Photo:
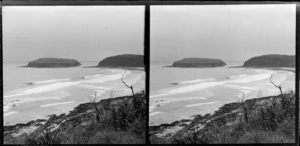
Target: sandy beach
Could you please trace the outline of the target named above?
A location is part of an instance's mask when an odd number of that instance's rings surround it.
[[[49,115],[67,113],[81,103],[90,102],[94,100],[98,101],[102,99],[111,98],[128,95],[131,95],[131,90],[126,87],[120,80],[124,73],[124,80],[126,83],[134,86],[135,91],[143,90],[145,86],[145,72],[139,70],[109,69],[105,69],[106,71],[99,74],[90,75],[73,78],[53,79],[47,80],[29,81],[25,82],[22,88],[11,90],[4,92],[4,125],[11,125],[19,123],[23,123],[38,119],[47,119]]]
[[[188,80],[176,82],[172,82],[172,86],[168,88],[162,89],[150,95],[150,125],[158,125],[164,123],[170,123],[177,120],[186,119],[191,119],[193,115],[202,114],[202,115],[210,113],[211,114],[224,104],[234,102],[241,101],[244,97],[244,100],[254,98],[258,98],[267,96],[280,94],[279,90],[271,84],[270,77],[272,74],[272,81],[278,85],[282,86],[284,92],[295,91],[295,79],[294,68],[269,68],[265,69],[259,68],[239,68],[242,69],[251,70],[250,74],[235,75],[221,78],[201,79]]]

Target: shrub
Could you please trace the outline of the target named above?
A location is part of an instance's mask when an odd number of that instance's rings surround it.
[[[52,136],[50,132],[48,131],[50,130],[46,130],[46,132],[40,136],[33,138],[34,137],[29,137],[25,140],[25,144],[59,144],[62,142],[57,138],[55,137],[57,136]]]
[[[110,100],[101,101],[100,100],[101,104],[95,102],[91,103],[96,115],[96,121],[94,116],[87,116],[82,118],[74,119],[73,120],[70,125],[67,126],[63,132],[68,134],[63,138],[59,135],[63,134],[61,129],[55,132],[48,130],[43,134],[37,137],[35,136],[29,136],[25,139],[26,144],[62,144],[60,143],[69,144],[88,144],[86,143],[95,144],[141,144],[145,143],[146,139],[146,113],[147,107],[145,93],[143,90],[142,92],[134,94],[134,97],[125,97],[118,103],[114,105],[111,104]],[[88,120],[86,125],[80,125],[82,119]]]
[[[280,95],[276,97],[272,97],[268,99],[268,102],[261,106],[255,106],[254,102],[250,101],[242,102],[240,106],[242,116],[236,117],[240,119],[238,123],[232,124],[227,126],[223,124],[220,120],[216,120],[209,123],[199,132],[190,132],[187,136],[178,138],[174,138],[170,143],[181,144],[195,144],[216,143],[220,143],[224,144],[229,143],[291,143],[295,142],[295,94],[292,92]],[[154,137],[150,139],[157,143],[164,140]]]
[[[295,142],[295,139],[288,137],[279,132],[263,131],[250,131],[252,132],[247,132],[235,143],[291,143]]]
[[[88,142],[88,144],[124,144],[141,144],[145,143],[144,141],[137,137],[137,135],[127,132],[120,131],[104,130],[103,131],[97,132],[97,134],[92,137]]]

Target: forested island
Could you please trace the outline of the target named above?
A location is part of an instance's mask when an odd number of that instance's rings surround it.
[[[76,67],[81,65],[81,63],[74,59],[58,58],[39,58],[39,59],[32,61],[29,62],[27,66],[24,67],[44,68],[59,68],[72,67]]]
[[[243,67],[295,67],[295,55],[284,55],[272,54],[268,54],[270,55],[265,55],[253,57],[247,60],[243,65]]]
[[[226,63],[220,59],[203,58],[184,58],[184,59],[177,61],[176,61],[170,66],[167,67],[171,67],[188,68],[204,68],[217,67],[221,67],[226,65]]]
[[[104,59],[98,63],[97,67],[110,67],[108,68],[117,67],[144,67],[144,57],[143,55],[127,54],[122,54],[124,55],[119,55],[108,57]]]

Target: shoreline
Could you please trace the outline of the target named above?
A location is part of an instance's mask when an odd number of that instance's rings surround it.
[[[90,66],[82,66],[80,65],[78,66],[62,67],[39,67],[23,66],[18,66],[16,67],[25,68],[40,68],[53,69],[57,68],[59,69],[63,68],[67,68],[80,67],[81,66],[81,68],[94,68],[109,69],[117,69],[132,70],[141,71],[145,71],[145,67],[106,67]]]
[[[59,66],[45,67],[39,67],[29,66],[25,65],[27,66],[16,66],[19,67],[24,68],[22,67],[27,68],[67,68],[78,67],[82,65],[74,66]]]
[[[168,101],[172,100],[173,99],[168,99],[164,97],[162,97],[163,99],[157,98],[159,99],[151,99],[151,95],[150,97],[150,101],[153,100],[153,104],[150,109],[152,108],[153,112],[148,113],[151,115],[150,117],[155,115],[155,117],[153,117],[153,121],[149,121],[150,124],[151,122],[150,126],[152,126],[169,123],[172,122],[172,121],[164,119],[163,116],[163,114],[169,114],[166,112],[160,115],[156,115],[156,114],[161,113],[160,108],[156,109],[158,110],[154,110],[157,105],[157,107],[164,106],[165,103],[169,103]],[[266,71],[261,72],[266,76],[265,79],[269,79],[268,72],[271,76],[272,72],[271,70],[275,70],[275,72],[282,70],[287,72],[277,72],[285,76],[294,76],[294,74],[288,72],[289,71],[295,73],[293,69],[295,68],[288,69],[284,68],[250,68],[253,69],[262,69]],[[245,84],[242,86],[245,88],[238,89],[237,89],[239,85],[225,86],[224,88],[226,87],[230,87],[234,89],[244,92],[246,92],[243,90],[249,90],[247,89],[246,88],[247,85],[247,88],[249,83],[249,89],[252,84],[247,82],[243,79],[241,79],[241,84]],[[253,89],[249,97],[257,98],[259,97],[254,97],[256,92],[259,90]],[[182,115],[184,115],[187,116],[186,111],[190,110],[188,109],[185,110],[183,109],[179,111],[185,111],[182,113],[186,113]],[[168,93],[161,93],[157,95],[171,95],[171,93],[167,94]],[[264,95],[269,96],[273,95],[268,93],[270,92],[265,92],[266,94]],[[177,119],[174,118],[176,116],[174,115],[173,119],[173,121],[180,120],[179,118]],[[270,87],[270,91],[272,88],[271,86],[267,88],[262,90],[266,90],[267,91]],[[189,118],[186,117],[186,119],[192,119],[192,116],[187,117]],[[265,83],[269,81],[265,80],[261,83]],[[228,80],[228,84],[231,84],[231,82],[232,81]],[[218,110],[216,109],[213,111],[209,113],[212,113]],[[176,85],[180,84],[180,82],[176,82]],[[210,102],[210,100],[206,100],[208,101],[203,101],[206,102]],[[246,75],[247,80],[249,79],[248,75],[247,77]],[[169,104],[168,107],[171,107],[171,104]],[[226,79],[232,79],[228,77],[227,77]],[[172,116],[174,112],[171,112],[171,114]],[[168,121],[170,122],[161,122],[163,121]],[[236,78],[232,78],[233,81]],[[172,89],[175,90],[177,90],[177,88]],[[243,67],[237,67],[240,68],[245,68]],[[256,77],[257,77],[257,75],[253,75]],[[280,77],[278,78],[284,78],[282,77],[278,76]],[[220,107],[226,103],[222,104]],[[236,83],[239,83],[237,80]],[[290,83],[289,79],[288,82],[289,83]],[[190,84],[191,86],[194,84]],[[249,92],[245,93],[248,94],[248,93]],[[159,102],[162,101],[162,103]],[[235,88],[232,87],[237,87]],[[177,101],[176,104],[177,106]]]
[[[243,68],[247,69],[245,68],[250,69],[261,69],[272,70],[276,70],[289,71],[295,73],[296,67],[254,67],[238,66],[229,66],[226,68]],[[226,67],[226,65],[222,66],[210,67],[176,67],[171,65],[169,66],[162,66],[160,67],[173,68],[184,68],[184,69],[188,68],[195,69],[200,68],[198,69],[205,68],[203,69],[212,68]]]
[[[119,96],[112,98],[105,99],[95,102],[87,102],[79,104],[66,114],[52,114],[48,115],[48,119],[41,118],[34,120],[28,122],[11,125],[3,126],[3,139],[5,144],[26,144],[32,142],[26,140],[31,139],[36,139],[45,136],[45,130],[50,134],[52,138],[59,140],[60,143],[70,142],[70,138],[66,134],[67,132],[69,136],[78,133],[78,132],[73,131],[79,128],[82,133],[88,132],[86,131],[81,131],[87,129],[92,126],[100,126],[104,125],[121,126],[116,123],[120,121],[113,120],[115,122],[105,122],[110,119],[107,114],[112,113],[117,120],[120,116],[123,118],[128,118],[124,116],[117,112],[126,112],[126,115],[141,111],[146,104],[145,89],[135,93],[135,95]],[[141,114],[136,120],[141,123],[145,121],[145,115]],[[124,108],[123,105],[127,105],[126,110],[122,111],[118,110],[121,108]],[[124,124],[134,124],[135,121],[131,122],[130,121]],[[135,105],[136,102],[140,103],[139,105]],[[137,134],[135,133],[129,133],[132,134]],[[139,129],[142,131],[144,129]],[[125,125],[126,127],[130,127]],[[58,135],[58,137],[55,136]]]
[[[191,132],[196,129],[200,131],[206,132],[204,131],[210,129],[210,123],[214,123],[214,122],[218,123],[222,126],[229,126],[237,124],[239,116],[238,115],[243,111],[241,107],[244,104],[250,104],[254,103],[256,106],[255,108],[266,106],[271,102],[277,101],[281,101],[283,97],[279,95],[270,96],[266,96],[258,98],[248,99],[243,102],[232,102],[224,104],[211,114],[197,114],[188,119],[183,118],[172,122],[159,124],[155,125],[149,125],[149,135],[159,138],[165,142],[168,142],[169,140],[173,140],[177,138],[187,136]],[[283,94],[284,96],[291,95],[295,97],[295,93],[293,94],[287,93],[289,94]]]
[[[216,66],[212,67],[214,66],[210,67],[208,66],[206,67],[202,66],[204,67],[199,66],[201,67],[184,67],[180,66],[182,67],[178,66],[174,66],[170,65],[171,66],[161,66],[163,67],[176,68],[194,68],[192,69],[199,68],[215,68],[224,67],[227,65],[221,66]]]
[[[230,66],[227,68],[238,68],[253,69],[263,69],[270,70],[274,70],[277,71],[275,70],[289,71],[295,73],[296,69],[296,67],[253,67],[239,66]]]
[[[109,69],[117,69],[130,70],[141,71],[145,71],[145,67],[105,67],[91,66],[84,66],[81,68],[94,68]]]
[[[85,103],[81,103],[76,106],[66,113],[56,114],[50,114],[45,117],[49,117],[48,119],[44,118],[40,118],[32,120],[31,120],[28,122],[23,122],[10,125],[5,125],[5,122],[3,126],[4,128],[7,127],[12,127],[20,125],[28,125],[30,123],[38,121],[44,121],[42,122],[50,120],[50,118],[54,116],[58,117],[62,115],[67,115],[71,113],[75,110],[81,106],[83,106],[88,105],[93,103],[91,102],[83,102]],[[110,98],[102,99],[95,103],[98,103],[108,101],[122,100],[124,98],[133,98],[132,95],[128,95],[126,96],[122,96]],[[143,91],[143,90],[138,91],[140,92],[135,92],[138,93],[139,93]]]
[[[111,92],[113,91],[116,97],[120,96],[129,95],[130,91],[120,80],[124,70],[111,70],[113,72],[107,72],[111,69],[107,70],[100,70],[100,75],[104,72],[110,73],[103,76],[99,76],[99,74],[82,76],[74,78],[72,76],[71,78],[55,79],[35,81],[29,83],[25,82],[20,88],[13,89],[10,91],[17,91],[15,92],[7,92],[8,94],[3,96],[5,97],[3,106],[4,110],[4,125],[14,125],[20,123],[25,123],[33,119],[38,119],[34,116],[40,116],[37,118],[47,119],[47,116],[53,113],[65,113],[64,110],[67,113],[75,107],[86,100],[87,102],[90,96],[95,92],[97,92],[98,100],[100,99],[107,98],[112,95]],[[144,87],[144,84],[139,84],[144,82],[144,72],[136,71],[127,71],[126,76],[129,74],[133,74],[128,76],[128,83],[133,84],[137,92]],[[54,106],[43,106],[49,103],[60,103],[60,105]],[[103,82],[110,82],[114,84],[107,84]],[[27,116],[23,116],[23,112],[26,113]],[[81,96],[86,96],[83,100]],[[59,90],[59,92],[53,91],[55,90]],[[46,111],[46,108],[51,110]],[[125,77],[126,82],[127,77]],[[24,96],[25,98],[21,98]],[[81,68],[78,69],[82,70]],[[134,84],[139,83],[136,85]]]

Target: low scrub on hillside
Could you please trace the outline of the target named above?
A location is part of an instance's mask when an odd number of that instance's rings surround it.
[[[171,137],[166,138],[153,135],[150,138],[151,143],[187,144],[214,144],[253,143],[295,143],[295,94],[292,92],[263,99],[253,99],[237,104],[230,104],[233,105],[238,105],[239,112],[235,113],[229,113],[232,115],[226,114],[215,114],[211,116],[209,122],[201,129],[188,130],[190,132],[178,132]],[[197,121],[195,118],[194,120],[195,124]],[[179,137],[178,133],[182,134]],[[194,126],[188,125],[192,128]]]
[[[85,124],[79,120],[74,122],[72,125],[61,125],[59,129],[51,131],[47,131],[39,136],[28,136],[25,141],[26,144],[146,144],[146,115],[147,107],[145,93],[143,90],[142,92],[134,94],[134,97],[127,100],[124,99],[117,103],[112,104],[110,100],[102,101],[100,105],[96,102],[92,103],[92,109],[94,109],[94,115],[89,118]]]

